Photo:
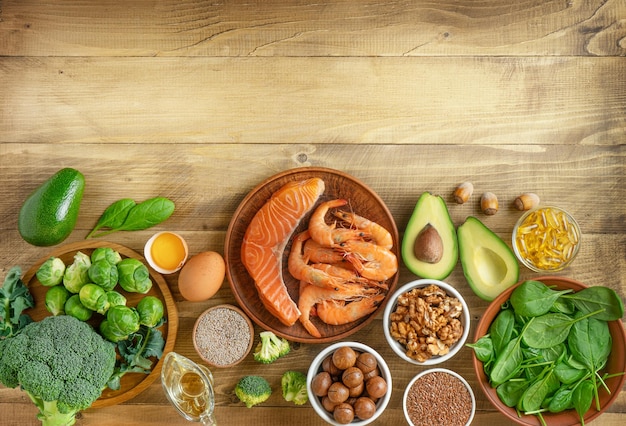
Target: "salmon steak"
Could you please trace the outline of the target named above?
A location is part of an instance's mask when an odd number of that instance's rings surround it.
[[[319,178],[313,178],[300,181],[296,181],[288,183],[275,192],[253,217],[245,232],[241,248],[241,258],[244,266],[254,281],[260,299],[267,310],[285,325],[291,326],[300,318],[300,311],[297,305],[290,296],[282,274],[283,253],[291,236],[303,218],[314,206],[325,189],[324,181]]]

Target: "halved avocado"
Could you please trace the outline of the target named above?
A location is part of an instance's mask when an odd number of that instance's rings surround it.
[[[505,242],[488,228],[477,218],[471,216],[457,229],[460,259],[464,274],[474,293],[482,299],[487,301],[491,301],[508,288],[518,282],[519,276],[519,265],[513,252]]]
[[[456,232],[445,202],[441,196],[434,195],[425,191],[420,197],[409,220],[403,236],[401,252],[404,263],[411,272],[420,277],[440,280],[446,278],[453,271],[458,259],[458,245]]]

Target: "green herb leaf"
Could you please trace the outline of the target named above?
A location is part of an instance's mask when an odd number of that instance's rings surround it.
[[[484,363],[488,362],[494,358],[494,352],[492,340],[489,335],[485,335],[476,342],[472,344],[465,345],[473,349],[477,359]]]
[[[122,225],[118,227],[119,230],[130,231],[143,230],[158,224],[170,217],[174,210],[175,206],[171,200],[163,197],[155,197],[157,198],[150,199],[138,204],[130,210],[126,219]]]
[[[129,198],[124,198],[113,203],[108,207],[104,211],[93,230],[88,234],[86,238],[92,237],[98,229],[104,228],[117,229],[123,224],[130,210],[136,205],[135,201]]]
[[[500,355],[496,359],[492,368],[490,378],[492,386],[496,387],[505,382],[516,375],[520,368],[523,358],[523,353],[521,347],[521,336],[510,341]]]
[[[513,336],[515,328],[515,316],[512,309],[507,309],[501,311],[496,317],[490,327],[489,332],[493,341],[493,347],[496,357],[500,354],[511,340]]]
[[[565,341],[573,324],[597,313],[602,311],[596,311],[580,317],[574,318],[561,313],[549,313],[538,317],[532,318],[535,320],[530,322],[523,337],[524,343],[529,346],[538,349],[551,347],[559,344]]]

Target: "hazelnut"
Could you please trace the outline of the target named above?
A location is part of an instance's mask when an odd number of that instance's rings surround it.
[[[414,253],[417,259],[423,262],[433,264],[439,262],[443,255],[443,242],[441,237],[437,230],[429,223],[424,226],[424,227],[417,235],[414,246]]]
[[[469,182],[464,182],[459,184],[455,190],[453,195],[455,202],[459,204],[463,204],[468,201],[472,194],[474,189],[473,184]]]
[[[524,193],[517,197],[514,201],[514,205],[516,209],[522,211],[526,211],[531,209],[539,205],[540,200],[538,195],[534,193]]]
[[[481,197],[481,209],[485,215],[495,215],[499,208],[498,200],[495,194],[488,192],[484,192]]]

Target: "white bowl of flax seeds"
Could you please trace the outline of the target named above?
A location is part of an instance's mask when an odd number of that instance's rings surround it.
[[[406,420],[412,426],[431,426],[435,425],[458,426],[467,426],[471,424],[475,413],[476,405],[475,398],[471,387],[465,379],[454,371],[442,368],[432,368],[416,375],[407,386],[403,398],[403,409]]]

